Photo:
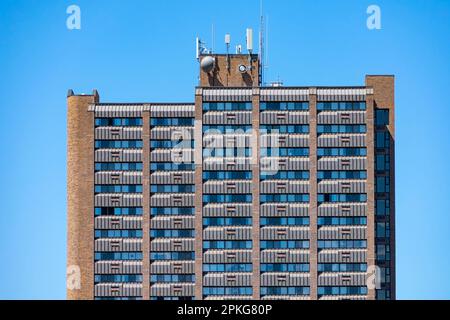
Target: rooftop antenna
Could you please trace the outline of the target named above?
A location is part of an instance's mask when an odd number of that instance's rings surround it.
[[[206,48],[206,44],[198,37],[196,37],[196,59],[199,60],[201,55],[205,54],[209,54],[212,52]]]
[[[265,24],[263,12],[263,0],[260,0],[260,20],[259,41],[259,52],[260,70],[261,82],[263,86],[264,84],[264,40]]]
[[[253,50],[253,31],[251,28],[247,28],[246,31],[246,44],[248,52],[248,61],[250,65],[250,69],[251,67],[251,63],[252,57],[251,57]]]
[[[225,36],[225,40],[227,55],[227,69],[229,72],[230,68],[230,63],[229,50],[230,48],[231,38],[230,34],[226,34]]]
[[[214,51],[215,43],[215,35],[214,22],[211,27],[212,37],[212,44],[211,53],[215,52]]]

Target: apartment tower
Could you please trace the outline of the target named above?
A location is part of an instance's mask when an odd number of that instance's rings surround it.
[[[262,86],[258,54],[201,54],[199,84],[195,89],[194,103],[102,103],[96,90],[92,95],[77,95],[68,90],[68,299],[139,299],[164,300],[244,299],[395,299],[394,76],[367,75],[363,86],[345,87],[308,87]]]

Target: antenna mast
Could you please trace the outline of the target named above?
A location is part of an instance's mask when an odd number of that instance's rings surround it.
[[[259,42],[259,60],[260,66],[261,84],[264,85],[264,36],[265,30],[263,10],[263,0],[260,0],[260,21]]]

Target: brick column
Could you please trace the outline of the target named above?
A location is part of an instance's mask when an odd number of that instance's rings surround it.
[[[195,300],[202,300],[203,296],[202,292],[203,286],[203,273],[202,269],[203,261],[203,216],[202,212],[203,208],[203,168],[202,143],[203,145],[202,122],[203,115],[202,102],[202,90],[197,88],[195,98],[195,123],[194,132],[195,148],[194,152],[195,170],[195,174],[194,178],[195,182],[195,194],[194,198],[195,212],[195,268]]]
[[[309,255],[310,275],[310,299],[317,300],[317,261],[318,257],[317,248],[317,210],[318,212],[317,203],[317,88],[310,88],[309,93],[309,160],[310,184],[309,188],[310,198],[309,208],[310,226],[310,251]]]
[[[255,300],[260,300],[260,128],[260,88],[254,88],[252,98],[252,140],[252,162],[251,166],[252,170],[252,260],[253,274],[252,278],[253,298]]]
[[[374,119],[374,101],[373,94],[371,93],[366,95],[366,121],[367,131],[366,136],[367,158],[367,236],[367,263],[368,267],[376,265],[375,248],[375,158]],[[373,300],[376,298],[376,294],[375,289],[368,289],[368,299]]]
[[[150,106],[144,106],[144,110],[142,114],[143,120],[143,130],[142,134],[143,146],[143,155],[142,159],[143,163],[142,181],[143,187],[143,221],[142,225],[143,231],[143,242],[142,246],[143,254],[143,263],[142,267],[143,279],[143,300],[150,300]]]
[[[67,234],[67,300],[85,300],[94,298],[94,160],[94,112],[89,112],[89,105],[100,102],[96,91],[91,95],[76,95],[70,90],[67,99],[67,193],[67,221],[68,225]]]

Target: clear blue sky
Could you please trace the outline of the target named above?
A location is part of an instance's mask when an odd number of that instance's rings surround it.
[[[194,42],[197,33],[211,43],[211,24],[215,24],[217,49],[223,51],[223,35],[230,31],[233,43],[244,42],[246,27],[258,28],[259,0],[185,1],[125,1],[101,0],[43,1],[1,0],[0,5],[0,99],[1,174],[0,253],[0,298],[65,299],[66,213],[66,92],[70,87],[79,93],[98,89],[103,101],[116,102],[131,101],[192,101],[197,77]],[[450,85],[450,0],[424,0],[284,1],[266,0],[266,12],[269,16],[269,80],[283,79],[286,85],[363,85],[365,74],[396,74],[397,268],[398,298],[450,298],[450,171],[448,166],[450,154],[450,108],[448,96]],[[382,12],[382,30],[370,32],[366,27],[366,8],[371,4],[380,5]],[[79,5],[82,13],[81,30],[69,31],[66,27],[66,8],[73,3]]]

